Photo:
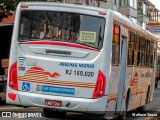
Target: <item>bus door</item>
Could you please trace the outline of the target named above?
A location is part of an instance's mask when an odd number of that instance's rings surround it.
[[[121,27],[121,39],[120,37],[121,41],[121,55],[120,70],[120,74],[118,88],[117,94],[118,92],[117,103],[117,109],[118,113],[119,111],[123,111],[124,110],[123,107],[124,109],[123,104],[123,99],[125,94],[125,90],[126,76],[127,59],[128,47],[128,29],[122,26]]]

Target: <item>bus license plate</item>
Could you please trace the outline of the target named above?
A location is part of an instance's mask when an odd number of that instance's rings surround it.
[[[45,105],[50,106],[61,107],[62,105],[62,101],[50,100],[45,100]]]

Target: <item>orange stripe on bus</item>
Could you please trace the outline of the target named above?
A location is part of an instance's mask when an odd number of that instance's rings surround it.
[[[19,80],[21,81],[32,82],[46,84],[55,85],[68,86],[81,87],[90,88],[94,88],[95,87],[95,83],[94,85],[90,84],[85,83],[87,84],[79,84],[71,83],[73,84],[69,83],[63,83],[61,82],[57,83],[50,81],[52,82],[48,81],[44,81],[44,82],[32,80]]]
[[[64,81],[56,80],[50,80],[42,78],[41,79],[39,78],[40,79],[35,79],[27,77],[28,78],[24,77],[26,78],[20,77],[19,76],[19,80],[24,81],[22,80],[29,81],[37,81],[35,82],[39,81],[42,82],[40,81],[45,82],[51,82],[58,83],[71,84],[82,84],[86,85],[84,84],[91,85],[95,85],[95,83],[91,83],[77,82]]]

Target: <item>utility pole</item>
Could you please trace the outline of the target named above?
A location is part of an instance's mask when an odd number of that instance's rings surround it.
[[[98,0],[97,8],[98,7],[100,7],[100,0]]]

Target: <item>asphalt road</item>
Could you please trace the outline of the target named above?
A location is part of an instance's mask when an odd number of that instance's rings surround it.
[[[153,113],[158,115],[159,117],[128,117],[127,120],[160,120],[160,114],[159,116],[158,114],[160,113],[160,80],[159,83],[158,88],[155,89],[153,100],[151,103],[146,106],[145,111],[146,111],[154,112],[150,114],[154,114]],[[103,120],[105,119],[96,116],[96,117],[92,115],[88,116],[90,115],[88,115],[77,113],[73,113],[69,112],[68,114],[67,112],[67,117],[64,119],[54,119],[42,117],[35,118],[31,117],[21,118],[17,117],[13,118],[14,117],[10,118],[8,117],[2,118],[1,116],[0,120],[15,120],[19,119],[30,120]],[[27,111],[27,112],[29,111],[34,112],[35,110],[35,113],[38,112],[40,116],[42,109],[38,108],[21,108],[10,105],[6,105],[0,104],[0,111],[1,111],[5,110],[3,111],[10,109],[8,110],[14,111],[18,110],[18,112],[23,111]]]

